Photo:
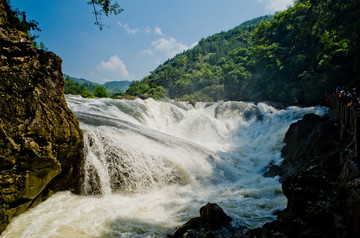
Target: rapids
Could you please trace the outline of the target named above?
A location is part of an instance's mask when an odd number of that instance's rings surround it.
[[[249,228],[253,228],[275,219],[273,212],[286,207],[286,201],[277,178],[266,178],[262,176],[264,168],[270,163],[277,164],[281,162],[282,140],[290,124],[300,119],[307,113],[326,114],[326,108],[317,107],[277,109],[265,103],[233,102],[199,103],[194,106],[184,102],[157,102],[151,99],[139,100],[86,99],[68,95],[66,98],[69,106],[80,122],[80,126],[84,133],[86,159],[85,159],[82,191],[84,195],[75,195],[68,191],[57,193],[43,203],[14,219],[1,237],[155,237],[164,237],[192,217],[198,216],[199,208],[209,202],[214,202],[220,205],[228,215],[234,218],[232,226],[244,225]]]

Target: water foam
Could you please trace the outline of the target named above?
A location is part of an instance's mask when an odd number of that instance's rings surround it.
[[[253,228],[273,219],[272,211],[284,208],[286,201],[277,178],[264,178],[261,174],[266,164],[282,162],[280,152],[284,135],[290,124],[299,119],[306,113],[324,114],[325,110],[319,107],[304,108],[292,107],[280,110],[263,103],[229,102],[207,103],[198,103],[194,106],[183,102],[157,102],[151,99],[143,101],[139,100],[84,99],[76,96],[67,96],[68,105],[76,115],[84,132],[86,157],[83,190],[85,194],[99,194],[95,195],[78,196],[67,192],[57,193],[45,202],[16,218],[2,235],[6,237],[163,237],[191,217],[197,216],[199,208],[209,202],[216,202],[230,215],[235,219],[234,225],[241,223]]]

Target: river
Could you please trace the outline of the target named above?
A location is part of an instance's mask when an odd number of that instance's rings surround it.
[[[14,219],[1,237],[87,237],[164,237],[192,217],[198,216],[200,207],[209,202],[218,203],[233,220],[232,226],[244,225],[249,228],[253,228],[275,219],[273,212],[285,207],[287,201],[282,192],[278,178],[266,178],[262,176],[265,167],[270,163],[277,164],[281,162],[281,151],[284,136],[291,123],[300,119],[307,113],[325,114],[326,109],[321,107],[289,107],[285,109],[277,109],[265,103],[234,102],[198,103],[194,106],[184,102],[158,102],[151,99],[139,100],[85,99],[78,96],[66,95],[68,105],[80,122],[80,126],[84,133],[86,161],[85,160],[82,190],[84,195],[76,195],[68,191],[57,193],[41,204]]]

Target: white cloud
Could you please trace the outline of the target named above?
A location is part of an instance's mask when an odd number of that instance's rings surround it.
[[[278,11],[285,10],[286,8],[294,3],[294,0],[257,0],[260,2],[265,2],[266,6],[266,10],[273,11]]]
[[[154,28],[155,34],[162,36],[164,36],[164,34],[163,34],[161,29],[157,26]]]
[[[155,50],[161,51],[166,53],[167,57],[172,57],[176,55],[176,54],[188,49],[189,49],[189,47],[177,41],[175,38],[171,37],[169,39],[163,38],[161,38],[157,40],[152,42],[153,47],[154,45]]]
[[[176,40],[174,37],[170,37],[163,33],[159,26],[155,26],[157,27],[153,28],[155,35],[160,36],[157,40],[152,41],[151,46],[151,47],[145,50],[141,51],[141,55],[144,56],[146,55],[151,56],[156,54],[157,53],[161,53],[167,57],[168,58],[174,57],[177,54],[189,49],[190,48],[192,48],[197,45],[198,42],[196,42],[190,46],[188,46],[185,44]],[[147,27],[145,31],[144,32],[150,33],[151,29]]]
[[[136,34],[136,33],[140,31],[137,29],[132,29],[127,25],[129,24],[123,24],[120,22],[118,22],[118,25],[124,29],[128,34]]]
[[[115,56],[110,57],[108,61],[101,61],[101,63],[100,64],[96,66],[97,72],[103,81],[114,81],[128,79],[132,77],[127,70],[125,65],[123,61],[120,59],[118,55],[113,55]]]
[[[153,55],[154,54],[153,51],[154,50],[148,49],[141,51],[141,55]]]
[[[151,33],[151,28],[150,27],[146,27],[144,30],[145,33]]]

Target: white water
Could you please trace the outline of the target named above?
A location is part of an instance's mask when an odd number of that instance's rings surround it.
[[[70,108],[76,115],[84,132],[86,154],[84,192],[90,194],[97,190],[101,195],[75,195],[69,192],[59,192],[36,207],[14,219],[1,237],[162,237],[173,232],[176,227],[182,224],[192,217],[199,215],[199,208],[209,202],[216,202],[234,219],[233,226],[241,224],[251,228],[259,226],[274,219],[272,212],[286,207],[286,198],[282,195],[280,182],[275,178],[265,178],[261,175],[266,164],[281,162],[280,152],[284,135],[290,125],[307,113],[324,114],[326,109],[317,107],[305,108],[291,107],[285,110],[278,110],[264,103],[255,104],[240,102],[199,103],[194,107],[185,103],[171,103],[159,102],[149,99],[145,101],[139,100],[84,99],[76,96],[67,96],[67,101]]]

